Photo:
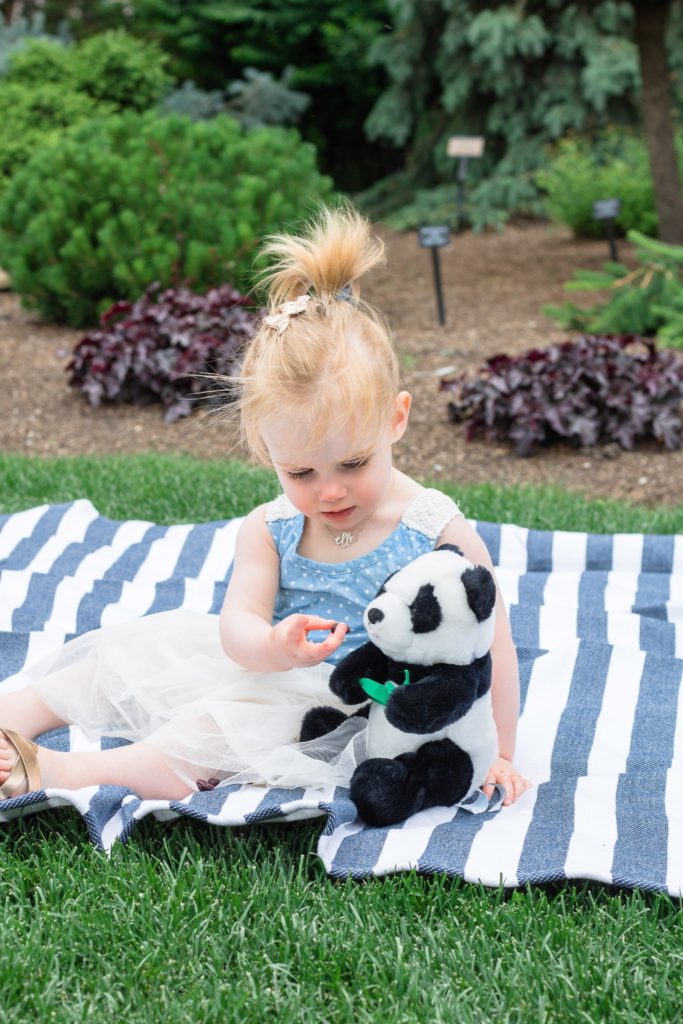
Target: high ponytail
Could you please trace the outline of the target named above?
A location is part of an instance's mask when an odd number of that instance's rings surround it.
[[[334,428],[344,424],[357,433],[384,426],[398,391],[398,361],[383,314],[360,298],[360,279],[385,259],[383,242],[372,234],[369,222],[348,204],[338,208],[322,208],[299,235],[281,234],[268,239],[261,253],[272,261],[261,280],[267,289],[269,312],[247,349],[238,379],[230,387],[237,400],[232,408],[239,416],[242,442],[257,461],[269,462],[263,431],[270,425],[285,420],[302,425],[312,447]],[[283,317],[281,304],[309,295],[308,302],[300,302],[293,315]]]
[[[276,235],[269,237],[262,251],[264,257],[273,259],[270,268],[261,278],[268,291],[271,308],[309,291],[321,299],[333,299],[343,288],[351,286],[357,297],[359,279],[375,267],[384,262],[384,244],[379,238],[371,235],[369,222],[350,206],[346,205],[336,209],[323,207],[311,222],[302,236]]]

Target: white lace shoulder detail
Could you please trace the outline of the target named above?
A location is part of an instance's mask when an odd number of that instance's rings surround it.
[[[266,522],[268,523],[286,519],[290,519],[294,517],[298,514],[296,509],[284,493],[266,505]]]
[[[432,488],[425,488],[405,511],[402,517],[402,522],[408,527],[424,534],[433,540],[437,539],[451,520],[463,514],[456,502],[442,492]]]

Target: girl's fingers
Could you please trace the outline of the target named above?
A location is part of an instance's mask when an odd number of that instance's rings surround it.
[[[303,629],[305,633],[312,631],[323,629],[330,629],[338,624],[334,619],[325,619],[314,616],[306,616],[306,621],[303,625]]]

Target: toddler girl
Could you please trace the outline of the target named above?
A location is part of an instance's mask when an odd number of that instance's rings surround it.
[[[355,763],[363,756],[364,719],[355,716],[328,736],[299,744],[300,723],[310,706],[338,704],[326,685],[331,669],[342,656],[365,641],[361,612],[389,574],[441,541],[457,544],[471,561],[492,567],[486,548],[451,499],[410,479],[392,466],[392,449],[407,427],[411,398],[399,388],[397,359],[383,318],[359,298],[359,279],[383,258],[382,246],[359,215],[348,209],[323,212],[302,237],[278,236],[265,248],[274,261],[268,277],[270,309],[249,347],[235,388],[242,437],[255,458],[274,467],[284,493],[246,516],[237,539],[233,570],[220,618],[180,608],[90,632],[27,671],[28,688],[0,696],[0,797],[44,787],[72,788],[107,783],[128,787],[144,798],[181,799],[199,788],[239,782],[294,786],[348,785]],[[492,700],[501,751],[490,770],[485,792],[502,783],[509,805],[529,786],[512,765],[519,700],[518,669],[506,613],[499,596],[493,654]],[[67,723],[79,724],[89,736],[113,735],[133,742],[107,750],[58,752],[34,745],[29,739]]]

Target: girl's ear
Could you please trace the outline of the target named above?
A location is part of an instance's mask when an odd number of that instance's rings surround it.
[[[407,427],[412,399],[410,394],[406,391],[402,391],[396,397],[394,410],[391,422],[391,444],[395,443],[401,439]]]

